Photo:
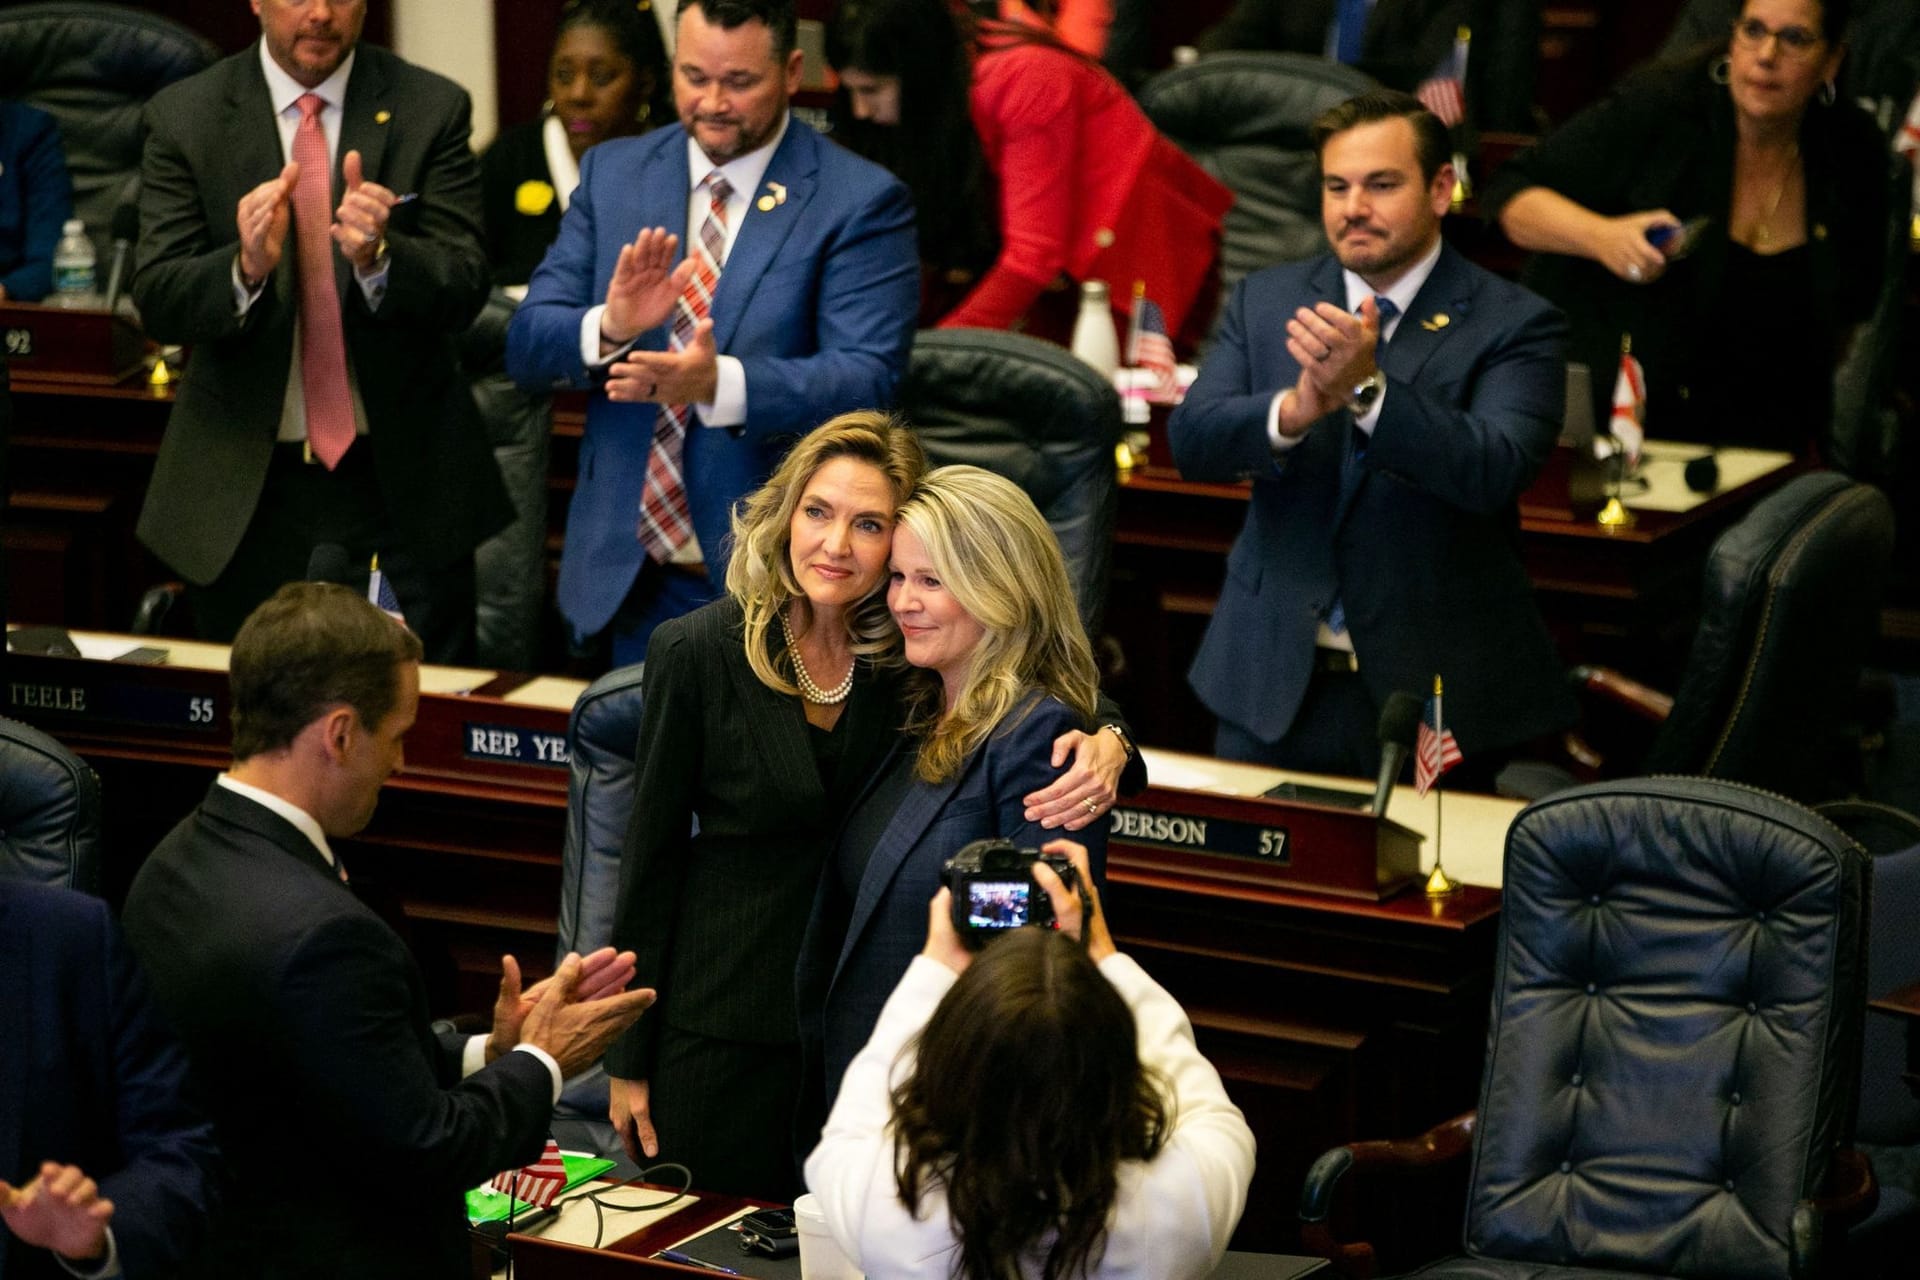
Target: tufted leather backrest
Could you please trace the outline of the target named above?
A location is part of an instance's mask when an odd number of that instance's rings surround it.
[[[593,681],[578,698],[570,714],[567,735],[570,764],[556,963],[571,950],[586,954],[611,941],[621,853],[634,799],[636,750],[642,707],[642,663],[616,669]]]
[[[53,115],[58,122],[73,183],[75,216],[83,219],[100,253],[103,282],[112,216],[117,205],[132,200],[146,136],[141,111],[157,90],[211,65],[218,53],[211,43],[166,18],[111,4],[87,3],[39,3],[0,9],[0,94],[25,101]]]
[[[1500,950],[1465,1233],[1469,1253],[1554,1266],[1577,1262],[1700,1280],[1788,1276],[1788,1231],[1797,1202],[1821,1189],[1835,1145],[1849,1140],[1858,1079],[1869,884],[1867,853],[1838,829],[1794,802],[1746,787],[1708,779],[1666,778],[1589,785],[1537,802],[1516,818],[1507,839]]]
[[[1167,70],[1145,84],[1140,104],[1156,127],[1233,192],[1236,200],[1226,216],[1220,260],[1222,297],[1245,275],[1268,266],[1313,256],[1327,247],[1322,226],[1319,169],[1310,134],[1310,123],[1326,109],[1377,86],[1366,74],[1322,58],[1280,52],[1234,52],[1206,56],[1192,64]]]
[[[25,724],[0,717],[0,875],[95,894],[99,891],[101,812],[99,785],[92,769],[53,738]]]
[[[925,330],[917,335],[899,401],[900,411],[915,428],[933,464],[969,463],[993,471],[1018,484],[1032,499],[1058,539],[1088,632],[1097,635],[1105,597],[1118,492],[1113,453],[1123,428],[1117,393],[1097,372],[1059,346],[1025,335],[982,329]]]
[[[1649,750],[1646,771],[1695,773],[1741,781],[1809,800],[1829,799],[1821,755],[1850,711],[1862,664],[1878,631],[1878,615],[1893,545],[1892,508],[1883,493],[1836,473],[1820,472],[1798,477],[1765,498],[1714,543],[1705,571],[1701,617],[1670,715]]]

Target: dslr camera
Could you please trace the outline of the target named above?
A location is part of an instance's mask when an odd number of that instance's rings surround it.
[[[1052,900],[1031,875],[1034,863],[1045,862],[1069,889],[1081,891],[1076,870],[1066,857],[1018,847],[1003,838],[973,840],[943,864],[943,881],[952,892],[952,921],[957,934],[968,946],[979,947],[1000,931],[1027,926],[1056,927]]]

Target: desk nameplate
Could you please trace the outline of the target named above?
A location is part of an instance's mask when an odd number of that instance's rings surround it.
[[[1115,867],[1132,866],[1144,872],[1177,872],[1197,880],[1295,890],[1376,901],[1391,897],[1419,880],[1421,835],[1395,822],[1356,809],[1260,796],[1231,796],[1150,786],[1136,801],[1115,809],[1108,822]]]

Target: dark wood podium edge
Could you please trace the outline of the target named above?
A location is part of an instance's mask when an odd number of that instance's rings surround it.
[[[1868,1007],[1872,1010],[1910,1019],[1920,1019],[1920,982],[1913,982],[1897,988],[1883,996],[1869,1001]]]

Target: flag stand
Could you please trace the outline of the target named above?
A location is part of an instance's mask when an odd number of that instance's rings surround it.
[[[1435,796],[1436,804],[1434,838],[1435,844],[1435,865],[1426,881],[1425,892],[1428,897],[1435,898],[1449,896],[1460,891],[1461,883],[1449,875],[1443,868],[1441,843],[1442,827],[1443,789],[1436,783]]]
[[[1438,780],[1460,758],[1449,733],[1445,731],[1441,705],[1443,686],[1442,677],[1436,673],[1433,682],[1433,693],[1421,722],[1418,742],[1415,777],[1416,788],[1423,797],[1429,787],[1433,788],[1435,799],[1434,849],[1435,864],[1425,883],[1425,893],[1430,898],[1442,898],[1459,892],[1463,885],[1444,870],[1442,844],[1443,792]]]

